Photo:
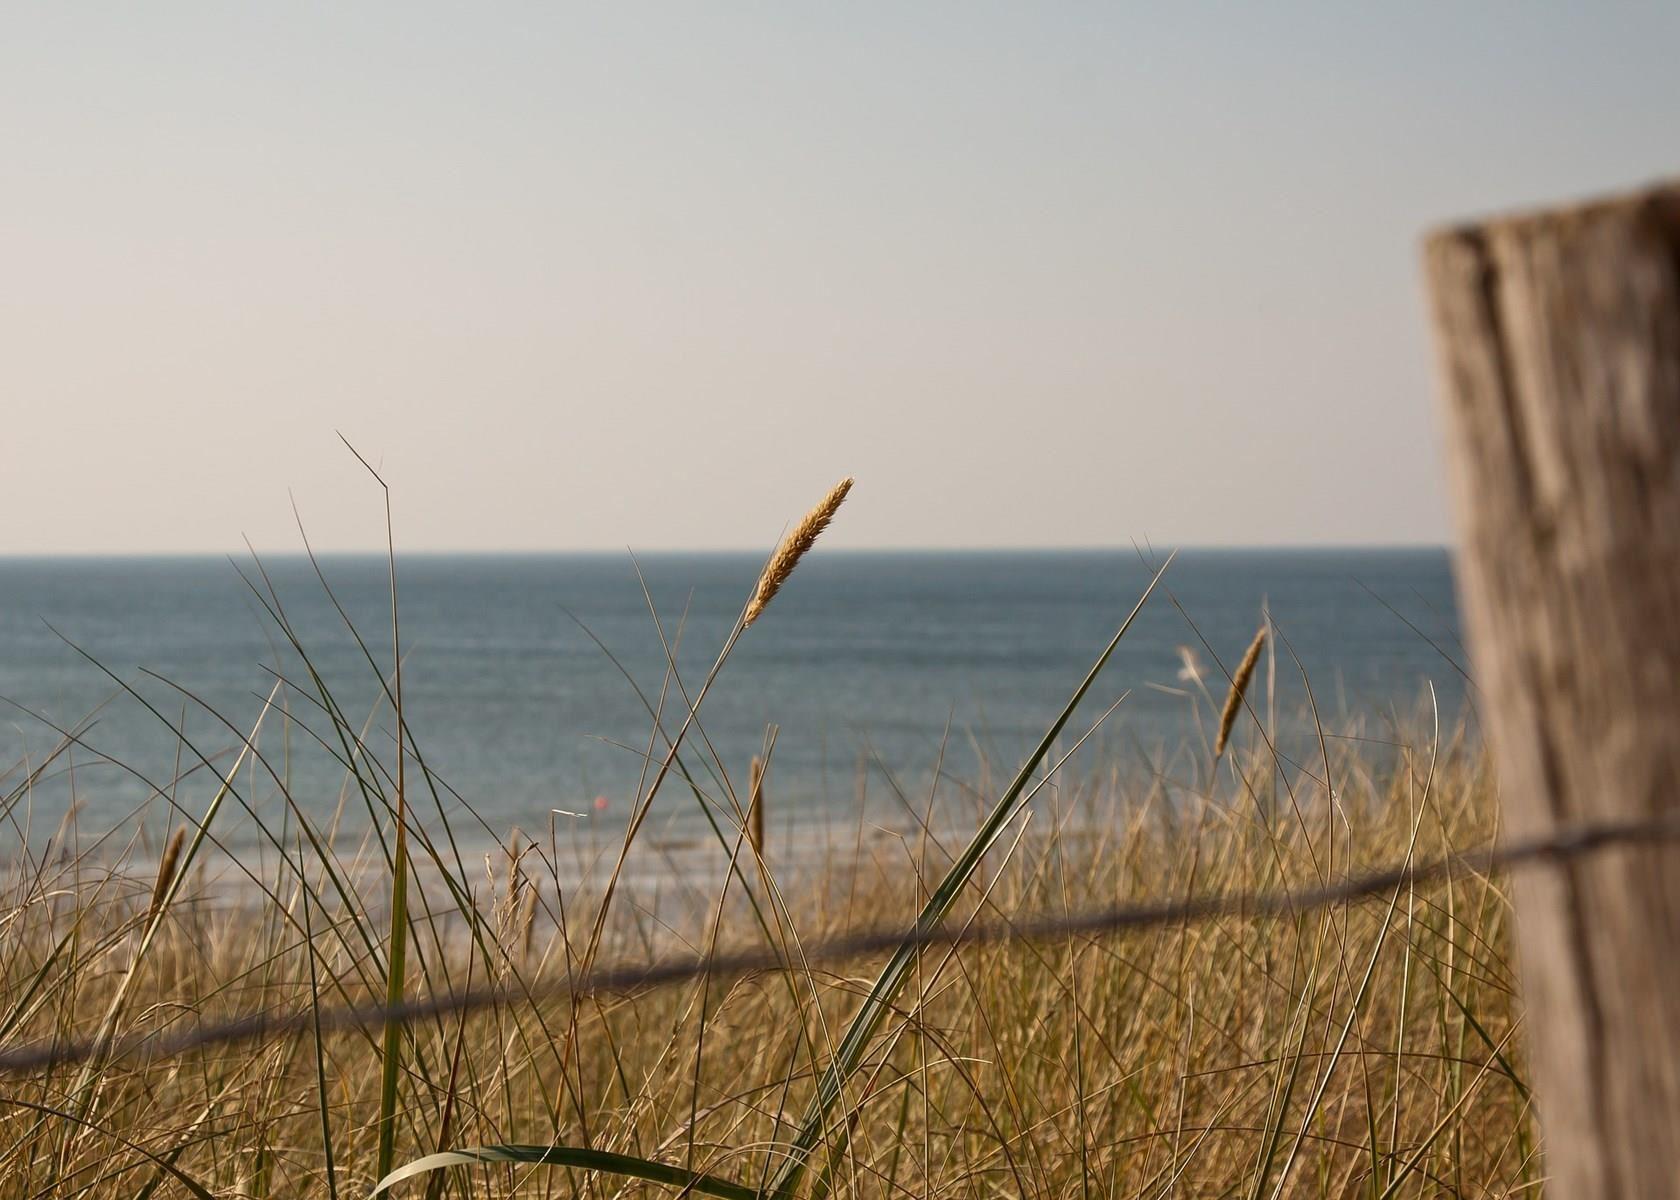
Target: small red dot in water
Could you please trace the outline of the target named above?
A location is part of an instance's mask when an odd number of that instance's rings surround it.
[[[605,796],[597,796],[594,801],[594,807],[598,812],[607,809],[609,802]]]

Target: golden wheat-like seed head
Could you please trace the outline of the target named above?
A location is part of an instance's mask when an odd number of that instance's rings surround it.
[[[151,924],[163,902],[166,893],[174,878],[186,831],[186,826],[178,826],[171,837],[162,854],[158,873],[150,899],[147,912],[147,925]]]
[[[761,575],[743,621],[743,628],[750,625],[759,617],[792,572],[799,561],[829,524],[853,485],[853,478],[845,477],[816,505],[783,540]]]
[[[755,854],[762,856],[764,848],[764,802],[763,789],[764,761],[756,754],[751,760],[749,771],[748,833],[750,844]]]
[[[1246,691],[1252,679],[1266,636],[1266,628],[1262,626],[1249,645],[1235,673],[1222,710],[1215,746],[1215,757],[1223,753],[1243,702]]]

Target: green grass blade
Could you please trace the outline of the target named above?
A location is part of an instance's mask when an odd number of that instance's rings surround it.
[[[389,591],[389,607],[394,681],[387,693],[394,710],[395,752],[391,902],[389,942],[386,977],[386,1003],[389,1008],[401,1007],[405,993],[408,921],[408,868],[406,786],[406,730],[402,680],[403,661],[391,491],[383,477],[341,432],[339,438],[377,483],[383,492]],[[378,1125],[377,1174],[388,1175],[394,1160],[397,1099],[404,1028],[401,1022],[388,1020],[384,1026],[381,1055],[381,1082]]]
[[[326,1069],[320,1018],[319,990],[313,929],[311,915],[311,897],[306,890],[301,896],[306,937],[310,940],[304,950],[309,969],[310,998],[313,1021],[313,1044],[324,1166],[330,1200],[339,1200],[331,1130],[331,1115],[326,1077]],[[300,834],[298,852],[301,860],[303,854]]]
[[[403,1004],[406,967],[407,900],[407,854],[405,826],[399,809],[393,868],[391,915],[386,987],[386,1005],[393,1010]],[[394,1158],[397,1097],[400,1076],[400,1056],[404,1027],[402,1021],[386,1021],[383,1034],[377,1161],[380,1175],[389,1174]]]
[[[759,1194],[754,1189],[731,1181],[679,1167],[629,1155],[574,1147],[507,1144],[469,1148],[427,1155],[381,1177],[370,1195],[376,1196],[400,1182],[425,1173],[453,1166],[497,1163],[570,1167],[661,1183],[691,1194],[703,1194],[727,1200],[757,1200]]]
[[[849,1026],[833,1061],[820,1079],[816,1093],[796,1135],[789,1146],[786,1161],[768,1191],[779,1200],[790,1196],[822,1137],[830,1115],[842,1098],[845,1083],[863,1062],[868,1046],[888,1015],[917,958],[920,937],[939,926],[986,853],[1012,817],[1035,772],[1149,598],[1172,561],[1170,556],[1157,572],[1119,628],[998,802],[994,805],[964,851],[929,898],[909,933],[889,960]]]
[[[395,729],[395,800],[389,948],[387,962],[386,1005],[392,1009],[400,1007],[405,997],[408,920],[408,872],[405,721],[402,675],[402,652],[390,491],[382,478],[351,445],[352,451],[384,489],[389,576],[393,674],[392,699]],[[405,1028],[401,1021],[387,1021],[384,1027],[377,1157],[377,1173],[382,1177],[389,1173],[394,1163],[398,1089],[400,1078],[400,1055]]]
[[[270,692],[253,725],[252,730],[197,824],[172,877],[154,909],[127,968],[113,993],[94,1039],[98,1051],[84,1066],[75,1089],[75,1111],[80,1118],[87,1116],[105,1051],[113,1039],[130,990],[176,896],[184,885],[189,869],[207,838],[209,829],[220,810],[274,701],[278,688],[278,684]],[[69,644],[81,654],[80,648]]]

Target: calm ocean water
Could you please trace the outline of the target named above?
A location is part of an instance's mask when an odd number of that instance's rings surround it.
[[[958,781],[976,779],[982,752],[1004,771],[1037,739],[1146,584],[1149,574],[1134,552],[825,552],[817,551],[741,643],[701,709],[705,737],[726,765],[741,776],[772,722],[779,727],[769,785],[779,816],[854,813],[861,779],[869,795],[890,796],[889,777],[924,788],[949,726],[943,769]],[[406,704],[427,763],[496,830],[546,828],[553,808],[587,812],[598,824],[622,819],[634,794],[652,722],[622,668],[656,704],[665,674],[661,644],[631,561],[623,554],[511,557],[410,557],[399,561]],[[0,560],[0,696],[7,701],[1,748],[12,783],[57,740],[52,729],[94,715],[84,745],[42,777],[24,806],[36,834],[58,822],[74,796],[83,835],[129,824],[138,808],[162,812],[154,792],[197,761],[171,728],[179,723],[195,750],[225,766],[237,741],[223,720],[248,728],[277,673],[306,685],[301,664],[232,564],[221,559]],[[1303,662],[1329,729],[1381,738],[1395,719],[1415,723],[1432,683],[1446,723],[1457,718],[1465,697],[1449,561],[1444,550],[1185,551],[1079,714],[1088,722],[1128,689],[1097,750],[1143,768],[1201,741],[1179,647],[1192,646],[1216,699],[1225,686],[1201,639],[1233,666],[1267,606]],[[692,695],[756,576],[759,556],[656,554],[639,561]],[[305,560],[285,557],[262,564],[292,623],[352,723],[374,717],[369,740],[389,756],[390,714],[376,710],[377,683]],[[260,748],[303,806],[322,815],[337,805],[344,776],[311,735],[327,730],[307,688],[290,695],[292,723],[269,721]],[[374,557],[326,557],[326,578],[382,663],[390,662],[385,563]],[[1305,707],[1300,672],[1280,655],[1278,711],[1294,716]],[[202,810],[216,782],[202,768],[174,789],[185,809]],[[273,785],[247,777],[241,795],[263,812],[279,812]],[[669,787],[661,799],[676,812],[694,803]],[[1293,719],[1284,733],[1305,740],[1311,731]]]

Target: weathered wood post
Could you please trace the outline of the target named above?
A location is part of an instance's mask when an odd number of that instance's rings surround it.
[[[1510,833],[1520,837],[1576,823],[1638,819],[1680,810],[1680,190],[1680,183],[1577,207],[1504,218],[1435,233],[1426,244],[1460,544],[1459,584]],[[1680,1197],[1680,844],[1616,848],[1567,864],[1523,871],[1515,882],[1519,950],[1528,1019],[1527,1040],[1554,1197]]]

